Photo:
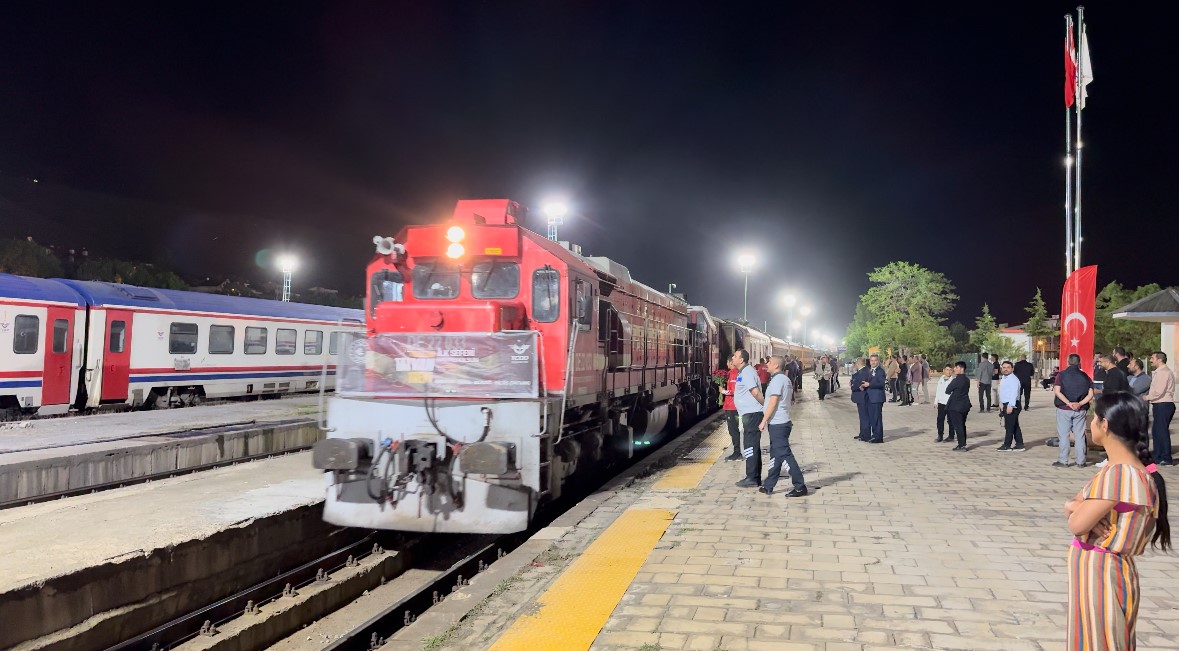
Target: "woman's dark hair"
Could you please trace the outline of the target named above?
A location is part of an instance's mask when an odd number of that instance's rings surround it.
[[[1117,438],[1134,451],[1143,465],[1150,465],[1152,461],[1149,453],[1148,406],[1142,399],[1127,392],[1119,392],[1101,395],[1095,402],[1095,410],[1096,416],[1106,422],[1109,433]],[[1157,469],[1152,475],[1157,490],[1159,502],[1158,516],[1153,537],[1151,541],[1152,547],[1157,543],[1164,551],[1171,547],[1169,523],[1167,517],[1167,499],[1165,483]]]

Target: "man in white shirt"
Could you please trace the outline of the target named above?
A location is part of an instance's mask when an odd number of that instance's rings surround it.
[[[1025,450],[1022,431],[1020,427],[1019,420],[1022,391],[1022,384],[1020,378],[1013,374],[1013,364],[1009,361],[1004,361],[1001,366],[1001,372],[1002,376],[999,388],[999,404],[1000,412],[1004,417],[1006,431],[1003,445],[996,450],[1000,451],[1021,451]]]
[[[945,427],[947,416],[947,411],[946,406],[949,399],[946,389],[953,378],[953,366],[948,364],[944,368],[942,374],[939,378],[935,393],[937,409],[937,437],[936,442],[951,441],[955,437],[945,437]]]
[[[738,349],[733,353],[732,360],[738,372],[734,388],[734,405],[741,419],[743,432],[742,451],[746,464],[746,477],[735,484],[740,487],[756,487],[761,485],[761,474],[762,466],[760,453],[761,433],[759,426],[762,410],[763,397],[758,376],[755,370],[749,363],[749,352],[743,349]]]
[[[772,356],[767,367],[772,376],[767,389],[762,416],[759,425],[760,431],[769,431],[770,457],[769,470],[764,483],[759,491],[768,495],[772,495],[784,463],[787,467],[793,486],[786,496],[791,498],[806,496],[808,492],[800,467],[790,447],[789,440],[793,424],[790,418],[789,409],[793,387],[784,372],[784,360],[778,356]]]

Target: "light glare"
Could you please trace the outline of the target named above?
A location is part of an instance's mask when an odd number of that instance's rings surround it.
[[[460,244],[456,242],[449,245],[447,252],[447,256],[452,259],[456,259],[462,256],[465,252],[465,248]]]
[[[448,229],[446,236],[447,240],[453,243],[457,243],[463,240],[465,236],[465,232],[460,226],[453,226]]]

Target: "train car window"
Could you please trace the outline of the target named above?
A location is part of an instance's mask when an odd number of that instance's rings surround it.
[[[258,355],[266,353],[267,347],[268,332],[266,328],[262,327],[246,327],[245,332],[244,353],[248,355]]]
[[[549,268],[537,269],[533,274],[532,289],[532,319],[539,322],[555,322],[559,316],[560,298],[560,275],[557,270]]]
[[[208,350],[210,354],[232,354],[234,351],[235,328],[233,326],[221,325],[214,325],[210,327],[209,335]]]
[[[519,265],[514,262],[492,261],[483,261],[475,264],[472,270],[471,277],[472,293],[475,298],[486,299],[505,299],[514,298],[519,294],[520,282]]]
[[[121,320],[116,320],[111,322],[109,334],[108,348],[110,353],[121,353],[125,351],[126,322]]]
[[[322,331],[312,330],[305,331],[304,350],[304,354],[309,355],[320,355],[322,351],[323,334]]]
[[[376,306],[383,302],[403,302],[404,276],[397,270],[382,270],[373,274],[370,285],[371,289],[371,296],[370,315],[375,313]]]
[[[420,299],[451,299],[458,296],[460,284],[459,268],[451,263],[440,262],[416,262],[412,272],[413,297]]]
[[[39,348],[39,317],[30,315],[17,315],[15,319],[15,326],[13,344],[13,352],[17,354],[35,354]]]
[[[296,353],[297,347],[297,331],[293,329],[278,328],[276,335],[276,347],[275,352],[279,355],[292,355]]]
[[[198,326],[193,323],[170,323],[169,348],[169,354],[195,354],[197,350]]]
[[[69,327],[67,319],[55,319],[53,329],[53,338],[52,353],[63,353],[67,352],[68,332]]]
[[[329,347],[328,354],[333,356],[338,355],[339,343],[344,333],[337,331],[335,332],[331,332],[329,336]]]

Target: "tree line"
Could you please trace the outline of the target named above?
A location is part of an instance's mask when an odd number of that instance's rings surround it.
[[[955,287],[945,275],[905,261],[894,261],[869,273],[868,278],[873,284],[859,300],[845,340],[849,355],[864,356],[873,345],[883,351],[911,351],[926,354],[933,365],[948,362],[964,354],[985,352],[996,354],[1002,359],[1014,359],[1024,350],[1003,334],[985,302],[971,329],[958,321],[946,325],[947,315],[954,309],[959,298],[955,293]],[[1157,284],[1145,285],[1132,290],[1112,281],[1097,294],[1095,320],[1095,351],[1109,352],[1116,345],[1142,356],[1160,347],[1160,331],[1156,323],[1112,319],[1116,309],[1161,290]],[[1059,334],[1051,325],[1049,313],[1039,287],[1024,309],[1028,317],[1025,332],[1033,341]]]

